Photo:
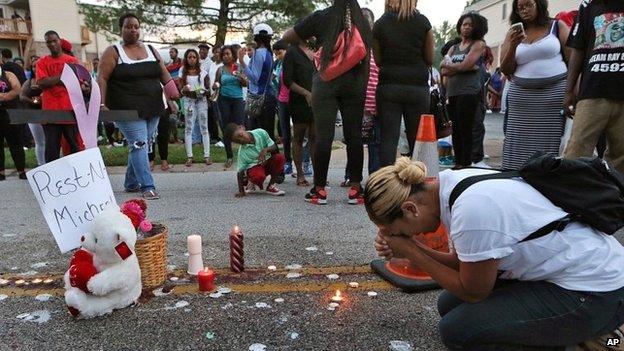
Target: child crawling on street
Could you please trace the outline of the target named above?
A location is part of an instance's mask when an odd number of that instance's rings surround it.
[[[238,172],[237,176],[238,182],[238,192],[235,197],[243,197],[247,194],[263,190],[265,181],[268,175],[270,177],[265,193],[276,196],[282,196],[286,193],[278,188],[275,184],[283,172],[285,161],[284,155],[279,153],[277,146],[264,129],[257,129],[248,131],[242,126],[232,123],[227,125],[223,135],[228,140],[241,145],[238,151]]]

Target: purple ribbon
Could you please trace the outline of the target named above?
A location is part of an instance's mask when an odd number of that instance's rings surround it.
[[[100,106],[101,98],[99,86],[95,80],[91,78],[91,97],[89,102],[88,111],[85,103],[79,80],[73,70],[69,65],[65,64],[63,71],[61,75],[61,80],[67,89],[69,96],[76,118],[78,128],[86,148],[93,148],[97,147],[97,126],[99,118]]]

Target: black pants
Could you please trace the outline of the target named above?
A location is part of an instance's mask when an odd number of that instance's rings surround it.
[[[449,115],[453,123],[453,146],[455,157],[455,166],[468,167],[472,164],[471,156],[473,144],[473,130],[476,113],[481,95],[476,93],[475,95],[461,95],[449,97],[449,104],[448,109]]]
[[[152,152],[148,154],[149,161],[154,161],[155,157],[155,147],[157,143],[159,156],[161,161],[167,161],[168,157],[169,136],[171,123],[169,122],[170,117],[169,113],[164,113],[160,118],[157,135],[156,142],[153,143],[152,148]]]
[[[275,133],[276,125],[277,99],[274,95],[270,94],[266,94],[265,102],[263,107],[262,114],[255,119],[249,118],[248,129],[253,129],[260,128],[265,130],[273,141],[276,141]]]
[[[56,160],[60,157],[61,140],[64,135],[66,141],[69,143],[71,152],[72,154],[79,151],[77,137],[80,133],[76,124],[44,124],[43,127],[45,135],[45,153],[46,163]]]
[[[6,112],[0,110],[0,171],[5,171],[5,155],[4,151],[5,145],[5,138],[7,143],[16,168],[18,172],[24,172],[25,166],[25,155],[22,143],[22,131],[23,125],[14,125],[10,124],[8,116]]]
[[[473,127],[473,145],[471,151],[471,159],[472,163],[478,163],[484,160],[484,144],[485,130],[484,121],[486,113],[486,107],[482,98],[480,101],[476,110],[474,126]]]
[[[429,112],[430,98],[429,86],[418,86],[396,85],[385,84],[378,87],[377,94],[378,119],[379,119],[381,135],[380,152],[380,166],[383,167],[394,164],[396,157],[398,144],[401,131],[401,118],[405,120],[406,136],[409,144],[410,156],[413,152],[421,115]]]
[[[209,101],[208,108],[208,124],[209,132],[211,140],[217,142],[221,140],[219,137],[219,128],[220,118],[218,104],[215,102]]]
[[[314,173],[314,182],[316,187],[324,187],[327,182],[327,176],[334,137],[337,112],[340,111],[342,116],[344,137],[347,145],[347,172],[351,181],[355,183],[362,181],[363,160],[363,146],[361,130],[368,73],[355,75],[351,71],[332,81],[324,83],[317,73],[314,78],[312,93],[312,106],[314,117],[314,125],[316,133],[316,143],[313,155]],[[359,68],[364,72],[368,72],[368,68]]]
[[[226,126],[231,123],[235,123],[239,125],[244,125],[245,118],[245,114],[244,110],[245,106],[243,99],[230,98],[222,96],[220,96],[218,100],[218,105],[221,118],[221,129],[225,130]],[[233,156],[231,141],[224,137],[223,143],[224,142],[227,158],[232,160]]]

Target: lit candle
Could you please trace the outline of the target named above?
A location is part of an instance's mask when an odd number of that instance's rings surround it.
[[[3,286],[8,285],[9,281],[9,280],[4,279],[0,279],[0,286]]]
[[[15,280],[15,285],[18,286],[24,285],[26,283],[25,280],[21,279],[16,281]]]
[[[46,279],[42,282],[45,284],[49,284],[53,282],[54,280],[50,278]]]
[[[335,295],[331,298],[332,301],[338,303],[342,302],[343,298],[341,295],[341,294],[340,290],[336,290],[336,291]]]
[[[205,291],[203,292],[211,291],[215,289],[214,278],[215,280],[215,275],[214,271],[213,271],[208,268],[204,268],[203,270],[198,271],[197,275],[198,279],[199,287],[199,291]]]
[[[35,279],[31,282],[34,284],[38,284],[42,283],[42,279],[37,279],[39,278]]]

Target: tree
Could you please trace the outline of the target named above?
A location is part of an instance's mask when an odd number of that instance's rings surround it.
[[[141,20],[143,31],[159,38],[161,43],[177,43],[184,42],[183,38],[171,37],[170,28],[183,28],[195,31],[211,30],[214,34],[209,41],[217,45],[224,45],[227,34],[233,32],[249,32],[253,24],[263,21],[269,23],[277,32],[292,25],[297,19],[309,14],[319,6],[328,4],[331,0],[213,0],[209,1],[199,0],[109,0],[106,6],[99,6],[81,3],[80,10],[85,16],[85,24],[93,31],[101,31],[112,34],[119,34],[119,28],[116,22],[120,15],[127,12],[133,12]]]
[[[456,29],[454,25],[445,20],[440,26],[434,28],[435,49],[435,53],[434,64],[438,65],[442,60],[441,50],[445,43],[457,36]]]

